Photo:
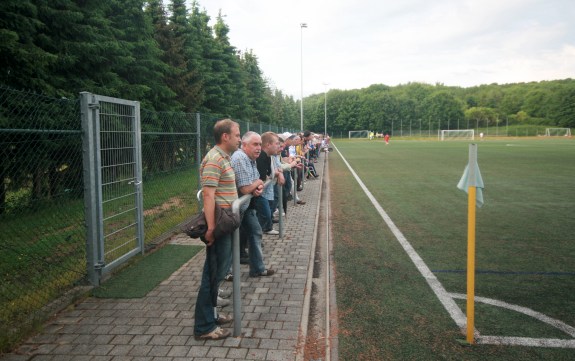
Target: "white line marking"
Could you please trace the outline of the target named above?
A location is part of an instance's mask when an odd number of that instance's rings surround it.
[[[338,148],[332,143],[333,146],[349,169],[352,174],[371,202],[381,216],[396,238],[427,282],[456,324],[463,332],[466,328],[466,317],[436,277],[393,222],[377,201],[340,152]]]
[[[519,306],[500,301],[493,299],[482,297],[478,297],[476,296],[474,301],[478,302],[515,311],[532,317],[540,321],[550,325],[575,338],[575,328],[559,320],[550,317],[526,307]],[[464,294],[456,293],[450,293],[449,295],[454,298],[461,299],[465,300],[468,297]]]
[[[493,345],[505,345],[518,346],[541,347],[568,348],[575,348],[575,340],[550,339],[532,338],[514,337],[492,336],[480,336],[475,338],[478,344]]]

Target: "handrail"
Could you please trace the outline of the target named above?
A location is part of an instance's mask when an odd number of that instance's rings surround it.
[[[240,254],[240,240],[239,229],[236,229],[233,234],[232,262],[233,286],[233,309],[234,329],[233,336],[237,337],[241,335],[241,285]],[[247,194],[235,200],[232,204],[232,213],[240,214],[241,207],[253,198],[253,194]],[[266,189],[273,181],[269,178],[264,184],[264,189]],[[197,194],[198,202],[201,199],[202,189],[200,189]],[[280,213],[280,222],[282,222],[281,215],[281,210]]]

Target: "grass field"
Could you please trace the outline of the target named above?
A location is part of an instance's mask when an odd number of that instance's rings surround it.
[[[478,143],[478,161],[485,184],[484,207],[477,211],[477,260],[476,295],[531,309],[575,327],[575,243],[572,236],[575,223],[575,193],[572,188],[575,177],[575,140],[539,138],[535,139],[502,139]],[[485,346],[462,347],[455,341],[464,337],[373,207],[337,153],[332,151],[330,158],[334,253],[336,263],[340,350],[340,359],[470,359],[573,360],[575,350],[516,346]],[[456,188],[468,158],[468,142],[393,141],[387,146],[381,141],[340,141],[335,144],[383,208],[448,292],[466,294],[467,195]],[[476,328],[483,335],[567,339],[572,337],[546,324],[514,311],[476,303]],[[459,306],[465,313],[465,300],[456,300]],[[370,295],[364,298],[359,303],[357,295]]]

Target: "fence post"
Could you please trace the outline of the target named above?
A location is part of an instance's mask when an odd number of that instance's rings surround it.
[[[86,227],[86,250],[88,279],[93,286],[99,286],[100,274],[96,271],[99,257],[97,253],[98,247],[98,213],[95,207],[98,202],[96,165],[95,162],[95,146],[94,142],[95,136],[95,126],[93,102],[93,94],[86,92],[80,92],[81,114],[81,118],[83,135],[82,139],[84,191],[84,204]]]
[[[143,189],[143,176],[142,153],[141,125],[140,102],[135,102],[133,111],[135,131],[134,142],[134,150],[135,170],[136,206],[138,210],[137,215],[137,221],[140,225],[137,227],[138,245],[141,249],[142,256],[145,252],[144,216]]]
[[[201,189],[201,185],[200,166],[202,160],[201,147],[201,117],[200,112],[196,113],[196,128],[197,132],[196,147],[196,160],[197,168],[198,186],[197,184],[198,189]]]

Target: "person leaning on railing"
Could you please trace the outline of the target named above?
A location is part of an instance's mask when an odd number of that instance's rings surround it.
[[[233,154],[231,163],[236,176],[236,185],[239,195],[252,194],[254,197],[246,208],[240,210],[243,214],[240,229],[240,252],[245,251],[245,243],[247,243],[248,249],[249,273],[250,277],[272,276],[275,272],[273,269],[266,269],[263,259],[262,247],[261,246],[263,232],[258,220],[255,207],[255,199],[261,196],[264,189],[264,183],[260,178],[256,161],[261,151],[261,138],[259,134],[251,131],[247,131],[242,138],[242,148],[238,150]],[[241,261],[242,255],[239,256]]]
[[[214,237],[215,223],[215,205],[225,208],[230,208],[238,196],[235,183],[235,174],[231,164],[230,154],[237,150],[240,142],[240,131],[237,123],[229,119],[225,119],[217,122],[214,127],[214,137],[216,144],[206,155],[201,163],[200,170],[204,210],[207,226],[207,230],[205,235],[206,249],[206,256],[196,302],[195,313],[194,335],[197,340],[218,340],[227,338],[231,332],[219,326],[232,322],[232,317],[218,315],[214,301],[217,295],[219,287],[231,265],[232,255],[232,234],[227,234],[217,239]],[[215,278],[215,282],[211,281]]]
[[[274,132],[266,132],[261,135],[262,147],[260,154],[256,161],[257,167],[260,177],[263,182],[271,178],[277,178],[280,174],[274,169],[272,172],[272,158],[277,152],[276,146],[277,136]],[[279,231],[273,229],[272,216],[273,209],[269,206],[273,205],[274,197],[274,186],[272,185],[265,188],[261,196],[255,199],[255,203],[258,219],[264,233],[268,235],[279,235]],[[283,178],[283,173],[281,173],[281,177]]]

